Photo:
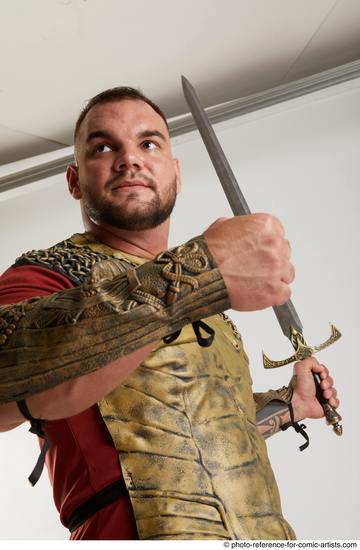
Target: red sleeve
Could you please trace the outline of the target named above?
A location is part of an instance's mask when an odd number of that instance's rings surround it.
[[[73,288],[73,283],[64,276],[46,268],[30,265],[24,265],[26,266],[12,267],[6,270],[0,278],[0,305],[13,304],[23,300],[28,299],[33,297],[49,295],[65,289]]]

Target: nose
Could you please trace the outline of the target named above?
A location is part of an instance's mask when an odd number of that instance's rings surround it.
[[[115,171],[122,171],[128,169],[136,168],[137,169],[141,169],[143,165],[142,156],[141,151],[135,146],[129,144],[121,148],[121,149],[116,157],[115,164]]]

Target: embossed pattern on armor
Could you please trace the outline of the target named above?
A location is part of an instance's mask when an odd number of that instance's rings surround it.
[[[47,296],[0,308],[0,326],[2,341],[0,348],[0,403],[24,399],[33,394],[50,388],[65,381],[91,372],[151,342],[155,342],[181,328],[186,324],[226,309],[230,305],[225,284],[203,238],[199,236],[185,244],[161,254],[153,261],[149,261],[133,269],[128,269],[129,264],[124,266],[124,260],[112,258],[97,263],[98,251],[94,255],[91,273],[81,286]],[[92,251],[85,250],[87,260]],[[76,257],[81,256],[81,250],[76,250]],[[78,276],[82,276],[77,267]]]
[[[170,346],[161,345],[115,390],[98,404],[117,448],[123,473],[130,494],[140,539],[294,539],[294,533],[282,515],[277,487],[268,458],[264,440],[256,426],[255,409],[247,358],[238,335],[234,340],[236,328],[228,318],[225,322],[219,315],[208,318],[207,322],[216,332],[215,340],[210,348],[199,348],[190,326],[184,327],[180,337]]]
[[[93,266],[100,261],[110,258],[105,254],[94,252],[89,248],[84,247],[80,248],[74,245],[71,239],[67,239],[45,250],[34,250],[24,253],[15,261],[14,266],[29,265],[36,265],[45,267],[64,275],[77,285],[81,284],[84,277],[89,275]]]
[[[281,402],[288,405],[291,401],[293,393],[293,389],[295,385],[296,378],[295,374],[291,379],[289,385],[276,390],[268,390],[267,392],[257,393],[253,394],[256,406],[256,410],[258,411],[264,408],[269,403],[273,401]]]

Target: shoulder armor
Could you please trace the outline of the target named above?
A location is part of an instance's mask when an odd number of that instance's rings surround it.
[[[99,252],[94,251],[84,245],[80,247],[74,244],[71,239],[67,239],[47,249],[41,250],[32,250],[21,255],[15,262],[12,267],[16,267],[26,265],[34,265],[46,268],[64,275],[76,285],[82,284],[84,278],[90,274],[95,264],[105,260],[112,259],[112,256]],[[130,269],[134,266],[126,260],[122,260],[125,268]]]

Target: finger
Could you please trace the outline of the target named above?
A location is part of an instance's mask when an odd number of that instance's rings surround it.
[[[320,376],[323,380],[324,376],[323,373],[326,368],[316,360],[316,364],[315,361],[312,368],[312,371],[320,375]],[[315,358],[313,357],[312,359],[314,360]]]
[[[285,236],[285,230],[282,224],[279,219],[274,216],[268,216],[269,222],[274,230],[275,230],[277,234],[283,237]]]
[[[333,377],[328,376],[326,379],[321,381],[320,386],[323,389],[329,389],[333,386],[334,382],[332,378]]]
[[[294,374],[299,374],[307,372],[318,372],[322,370],[322,368],[319,363],[315,357],[311,357],[304,359],[295,363],[294,368]]]
[[[279,306],[283,304],[288,300],[290,299],[291,293],[291,289],[286,283],[282,282],[279,283],[277,287],[277,291],[275,295],[274,293],[273,300],[273,304],[271,305],[279,305]]]
[[[324,397],[329,400],[333,399],[337,399],[337,391],[332,388],[328,389],[322,391]]]
[[[325,392],[329,392],[329,391],[331,392],[331,396],[329,397],[335,397],[337,396],[337,392],[335,388],[326,388],[322,390],[323,395]]]
[[[323,392],[322,392],[325,399],[329,400],[332,399],[333,396],[332,391],[331,389],[325,389],[327,390],[323,390]]]
[[[340,403],[339,399],[335,398],[330,398],[329,401],[329,403],[332,407],[337,408],[339,407]]]
[[[303,374],[305,372],[311,372],[311,362],[307,359],[303,360],[302,360],[295,363],[293,369],[293,374],[298,376],[299,375]]]
[[[208,229],[213,227],[218,224],[220,224],[225,222],[230,218],[222,217],[221,218],[217,218],[209,227]]]
[[[290,260],[291,254],[291,246],[289,240],[285,239],[282,239],[282,250],[283,254],[286,259],[286,260]]]
[[[286,241],[285,239],[286,245],[287,257],[290,258],[291,256],[291,246],[290,241],[286,239]]]
[[[294,281],[295,275],[295,269],[293,265],[289,262],[285,268],[284,273],[281,280],[285,283],[288,284],[292,283]]]
[[[322,368],[323,366],[323,369],[320,374],[320,377],[323,379],[327,378],[329,376],[329,372],[328,368],[325,365],[321,364],[320,365]]]

